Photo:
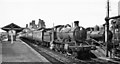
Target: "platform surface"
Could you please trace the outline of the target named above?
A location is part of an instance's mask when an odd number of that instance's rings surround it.
[[[2,58],[2,62],[49,62],[47,59],[38,53],[33,49],[29,46],[20,40],[16,40],[18,41],[14,41],[14,42],[12,45],[10,41],[2,41],[2,43],[0,43],[0,55]]]

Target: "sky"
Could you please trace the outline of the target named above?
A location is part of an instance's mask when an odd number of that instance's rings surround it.
[[[85,27],[89,27],[97,25],[103,25],[101,24],[105,23],[104,19],[106,16],[106,1],[108,0],[0,0],[0,28],[11,23],[14,23],[20,26],[21,27],[25,27],[25,25],[30,23],[33,20],[35,20],[37,25],[38,21],[38,19],[41,19],[45,21],[46,27],[53,27],[53,22],[54,24],[55,25],[59,25],[72,24],[72,22],[77,21],[79,21],[80,24],[78,25]],[[110,0],[110,17],[119,15],[118,14],[118,1],[120,0]],[[0,31],[2,31],[1,29]]]

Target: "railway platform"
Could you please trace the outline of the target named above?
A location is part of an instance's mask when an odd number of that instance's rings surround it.
[[[36,53],[36,50],[32,49],[34,48],[30,46],[21,40],[20,39],[16,39],[16,41],[14,41],[12,45],[11,41],[5,41],[5,40],[0,43],[0,60],[3,60],[1,61],[0,62],[2,62],[4,64],[5,63],[6,64],[6,62],[10,63],[13,62],[17,63],[15,62],[25,62],[26,63],[27,61],[27,64],[32,64],[30,63],[35,64],[56,64],[56,63],[52,63],[54,59],[50,58],[48,58],[50,59],[46,58],[51,56],[44,57],[47,55],[44,55],[44,52],[49,53],[48,56],[49,54],[56,57],[57,55],[55,52],[53,55],[53,52],[46,49],[46,50],[44,49],[40,49],[43,47],[37,47],[40,48],[39,52],[38,51]],[[101,63],[99,59],[95,59],[97,60],[93,60],[89,62],[90,61],[85,61],[79,60],[79,62],[75,62],[71,63],[71,64],[75,63],[76,64],[81,64],[79,63],[84,64],[82,63],[87,64],[94,64],[92,63],[104,64],[104,62],[107,64],[113,64],[115,63],[119,64],[119,62],[115,62],[113,63],[113,60],[112,63],[111,62],[100,60],[102,61]],[[65,60],[65,58],[62,57],[64,56],[62,56],[58,54],[59,55],[57,56],[61,56],[56,58],[58,59],[59,57],[62,61],[64,59]],[[64,63],[60,62],[62,63],[57,63],[58,64],[70,64],[68,61],[68,63]],[[40,53],[41,53],[43,54],[39,54],[40,51]],[[69,61],[71,61],[70,58]],[[47,50],[47,52],[45,51]]]
[[[18,39],[17,40],[13,42],[13,43],[12,45],[11,41],[2,41],[0,44],[0,50],[3,50],[1,51],[0,51],[0,55],[2,58],[1,57],[2,61],[1,60],[2,63],[7,62],[43,62],[50,63],[48,60],[37,52],[25,43]]]

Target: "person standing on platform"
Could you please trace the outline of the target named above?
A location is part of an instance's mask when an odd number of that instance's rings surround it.
[[[13,30],[10,30],[9,33],[11,40],[11,44],[13,44],[13,37],[14,33]]]
[[[13,45],[13,31],[11,29],[11,42]]]

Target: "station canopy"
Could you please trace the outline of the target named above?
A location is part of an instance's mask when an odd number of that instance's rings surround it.
[[[12,30],[16,30],[14,31],[19,32],[23,30],[24,29],[19,26],[13,23],[10,24],[5,26],[0,29],[7,31]]]

